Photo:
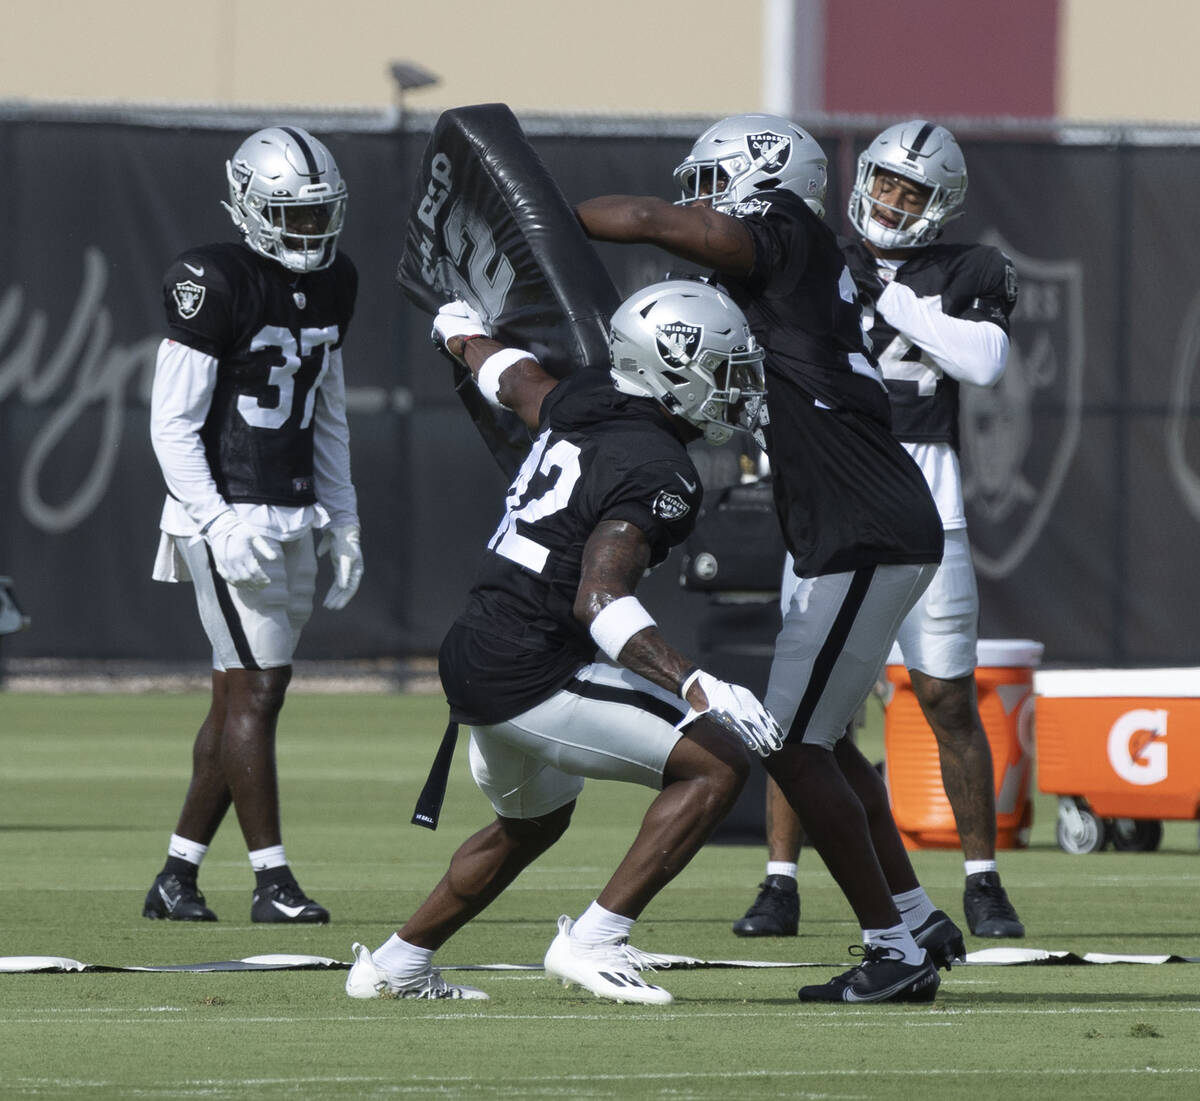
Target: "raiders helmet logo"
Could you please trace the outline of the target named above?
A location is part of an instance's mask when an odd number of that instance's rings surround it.
[[[763,158],[763,170],[777,172],[785,166],[790,157],[792,142],[790,137],[770,131],[764,131],[747,135],[746,139],[749,152],[754,159]]]
[[[655,335],[658,352],[663,361],[670,366],[685,367],[694,356],[701,342],[702,328],[681,322],[674,322],[656,327]]]
[[[656,496],[652,505],[652,511],[654,515],[665,521],[670,522],[677,520],[684,516],[690,511],[690,507],[686,500],[678,494],[662,489]]]
[[[244,191],[253,176],[253,170],[249,164],[245,161],[236,161],[229,167],[236,186],[240,192]]]
[[[175,284],[172,292],[172,296],[180,316],[186,320],[195,317],[201,309],[205,296],[206,288],[189,280]]]

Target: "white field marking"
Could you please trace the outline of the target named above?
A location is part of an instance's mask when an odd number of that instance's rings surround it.
[[[1013,1007],[986,1009],[932,1007],[919,1009],[884,1006],[856,1009],[840,1006],[827,1009],[731,1012],[628,1011],[617,1010],[617,1003],[610,1003],[614,1012],[602,1014],[593,1012],[525,1014],[475,1012],[441,1013],[406,1016],[407,1021],[504,1022],[610,1021],[619,1016],[624,1020],[661,1022],[715,1020],[763,1020],[767,1019],[804,1020],[807,1026],[842,1027],[856,1023],[872,1029],[908,1017],[910,1021],[924,1015],[927,1019],[1002,1016],[1057,1017],[1109,1015],[1145,1016],[1146,1006],[1116,1007],[1079,1006],[1066,1009],[1024,1009]],[[207,1018],[194,1012],[184,1018],[176,1016],[108,1018],[101,1023],[127,1024],[154,1021],[183,1024],[191,1028],[209,1024],[223,1027],[230,1024],[381,1023],[393,1028],[396,1014],[304,1016],[236,1017],[224,1015]],[[84,1023],[88,1014],[111,1012],[106,1010],[44,1008],[22,1016],[0,1017],[0,1025],[72,1023],[71,1013],[79,1015],[76,1023]],[[1154,1006],[1155,1015],[1200,1013],[1200,1006]],[[379,999],[390,1005],[424,1006],[424,999]],[[36,1013],[58,1014],[43,1018]]]
[[[1161,1068],[1141,1066],[1107,1069],[1088,1067],[1022,1068],[961,1068],[957,1067],[902,1069],[886,1068],[790,1068],[779,1069],[751,1068],[728,1071],[671,1071],[616,1074],[586,1074],[515,1076],[499,1083],[492,1077],[450,1074],[374,1077],[350,1076],[306,1076],[270,1078],[192,1079],[173,1079],[172,1090],[217,1089],[271,1086],[370,1083],[388,1084],[401,1089],[432,1084],[482,1084],[506,1091],[520,1084],[561,1083],[585,1084],[592,1083],[675,1081],[683,1080],[710,1081],[789,1078],[834,1077],[847,1079],[903,1077],[912,1078],[1020,1076],[1026,1078],[1107,1076],[1112,1077],[1190,1075],[1200,1073],[1200,1067],[1175,1067]],[[68,1086],[80,1085],[105,1086],[113,1083],[47,1079],[17,1079],[24,1082]]]

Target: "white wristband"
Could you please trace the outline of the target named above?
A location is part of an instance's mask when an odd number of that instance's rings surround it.
[[[515,348],[504,348],[494,353],[486,359],[477,372],[476,381],[478,388],[488,403],[497,408],[503,408],[499,398],[500,377],[505,370],[513,364],[524,359],[538,360],[530,352]]]
[[[629,595],[613,601],[604,607],[591,622],[590,633],[598,648],[616,663],[621,651],[632,636],[657,623],[635,596]]]

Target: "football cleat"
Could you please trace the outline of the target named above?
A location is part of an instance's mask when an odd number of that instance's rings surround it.
[[[1007,938],[1024,938],[1025,930],[1008,898],[996,872],[984,872],[968,876],[964,890],[963,905],[969,929],[972,935],[982,937]]]
[[[489,995],[474,987],[446,983],[438,969],[431,966],[415,976],[400,978],[389,974],[378,967],[369,948],[359,943],[354,943],[352,950],[356,958],[344,985],[348,996],[355,999],[401,998],[489,1000]]]
[[[800,907],[797,882],[788,876],[767,876],[756,899],[744,916],[733,924],[732,930],[735,935],[743,937],[774,936],[797,936]]]
[[[590,991],[597,996],[622,1003],[669,1004],[673,1001],[672,995],[664,989],[644,981],[639,972],[648,968],[653,956],[630,948],[624,940],[588,946],[569,936],[574,921],[565,914],[559,918],[557,935],[546,953],[544,967],[547,976],[559,980],[565,987],[578,986]]]
[[[329,911],[305,895],[294,879],[287,881],[259,886],[254,891],[250,920],[257,923],[278,923],[323,924],[330,921]]]
[[[951,970],[952,962],[965,960],[966,951],[962,933],[946,913],[940,910],[935,910],[920,927],[912,931],[912,936],[918,947],[925,949],[936,967]]]
[[[802,987],[798,993],[799,1000],[807,1002],[843,1002],[864,1003],[887,1002],[932,1002],[940,984],[937,969],[926,952],[923,963],[915,965],[905,963],[900,953],[893,949],[878,945],[855,946],[850,947],[850,954],[863,956],[862,963],[824,984]]]
[[[156,878],[145,899],[142,917],[153,919],[163,919],[177,921],[214,922],[218,920],[217,915],[209,908],[194,879],[181,879],[173,873],[161,873]]]

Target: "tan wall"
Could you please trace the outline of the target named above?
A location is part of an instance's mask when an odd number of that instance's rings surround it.
[[[473,102],[502,101],[525,111],[593,110],[623,114],[645,113],[724,114],[761,108],[762,5],[756,2],[739,3],[735,22],[729,4],[706,0],[292,0],[282,4],[234,0],[7,0],[0,37],[0,98],[162,101],[202,104],[296,104],[337,107],[386,107],[394,101],[388,62],[408,59],[441,76],[440,85],[408,94],[408,107],[427,111]]]
[[[1190,0],[1063,0],[1058,102],[1061,116],[1079,120],[1141,120],[1155,122],[1191,122],[1200,120],[1200,70],[1195,59],[1200,40],[1200,2]]]
[[[761,59],[765,11],[780,0],[461,0],[290,0],[282,5],[245,0],[6,0],[0,37],[0,98],[119,100],[231,105],[246,104],[384,108],[395,101],[387,63],[410,59],[442,77],[439,86],[408,94],[411,109],[434,110],[465,103],[499,100],[525,111],[583,110],[617,113],[725,114],[765,107]],[[1193,57],[1200,39],[1200,0],[1064,0],[1058,99],[1062,117],[1084,120],[1125,119],[1171,122],[1200,121],[1200,68]]]

